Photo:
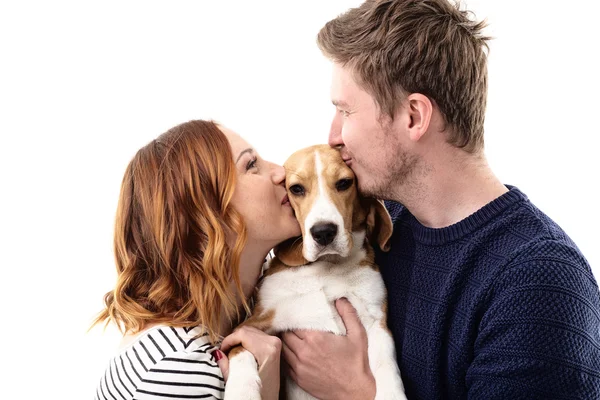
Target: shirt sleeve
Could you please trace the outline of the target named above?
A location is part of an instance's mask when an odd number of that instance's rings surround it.
[[[157,362],[154,366],[144,373],[141,382],[137,388],[134,398],[140,400],[162,400],[166,398],[173,399],[223,399],[225,383],[221,371],[212,356],[201,350],[187,352],[181,351],[168,355]]]
[[[474,350],[473,359],[466,376],[469,399],[600,399],[600,298],[597,284],[587,263],[574,261],[556,256],[556,252],[546,252],[545,256],[535,259],[515,261],[495,281],[484,309]]]

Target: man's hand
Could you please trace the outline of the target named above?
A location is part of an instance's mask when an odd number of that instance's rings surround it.
[[[289,373],[292,378],[301,388],[315,397],[322,399],[374,399],[376,392],[375,380],[371,372],[368,359],[367,340],[367,334],[354,308],[348,300],[339,298],[336,302],[336,307],[344,323],[347,332],[347,336],[339,336],[328,332],[299,330],[291,332],[287,332],[282,335],[284,357],[289,367]]]

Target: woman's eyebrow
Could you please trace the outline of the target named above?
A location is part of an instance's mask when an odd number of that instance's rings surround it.
[[[252,148],[248,148],[244,150],[238,155],[237,161],[236,159],[236,164],[245,153],[252,153],[253,151],[253,149]]]

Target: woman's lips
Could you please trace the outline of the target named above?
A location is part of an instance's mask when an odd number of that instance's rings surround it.
[[[287,194],[286,193],[282,199],[281,203],[282,205],[289,204],[289,198]]]

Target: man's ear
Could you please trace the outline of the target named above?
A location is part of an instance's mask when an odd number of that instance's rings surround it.
[[[417,142],[426,133],[429,128],[433,113],[433,105],[430,99],[425,95],[418,93],[413,93],[408,96],[406,106],[407,107],[410,119],[408,130],[412,141]]]
[[[366,224],[367,226],[367,235],[373,244],[377,243],[382,251],[389,252],[389,243],[388,243],[393,231],[393,226],[390,215],[381,200],[372,199],[371,202]]]
[[[274,248],[274,254],[280,261],[289,266],[298,266],[307,264],[308,262],[303,256],[302,252],[303,248],[303,240],[302,236],[298,237],[292,238],[285,241]]]

